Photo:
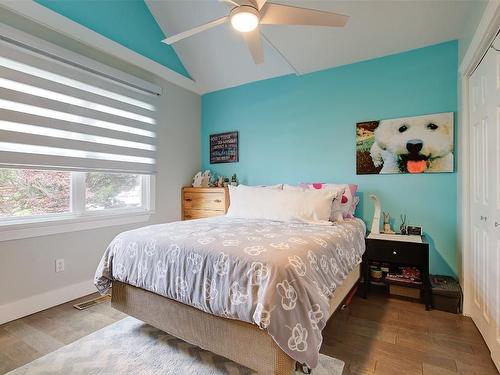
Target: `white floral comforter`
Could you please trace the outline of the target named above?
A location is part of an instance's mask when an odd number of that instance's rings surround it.
[[[365,248],[364,238],[366,225],[359,219],[348,220],[331,226],[220,217],[155,225],[120,233],[108,246],[96,271],[95,284],[101,293],[106,293],[115,279],[195,307],[211,314],[240,320],[256,324],[267,331],[281,348],[292,358],[313,368],[317,365],[322,338],[321,332],[328,318],[329,302],[336,288],[360,262]]]

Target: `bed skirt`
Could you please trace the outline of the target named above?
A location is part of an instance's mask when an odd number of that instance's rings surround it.
[[[159,295],[115,280],[112,289],[112,306],[119,310],[187,342],[227,358],[262,374],[287,375],[292,374],[295,368],[295,361],[281,350],[269,334],[254,324],[212,315],[195,308]],[[336,291],[330,303],[330,310],[331,314],[339,307],[359,279],[359,266],[350,273],[345,281]]]

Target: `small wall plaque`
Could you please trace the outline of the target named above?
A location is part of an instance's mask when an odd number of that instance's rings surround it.
[[[239,148],[238,131],[232,131],[234,132],[229,132],[210,135],[209,139],[210,143],[210,164],[225,163],[233,163],[239,161]]]
[[[407,234],[410,235],[415,235],[422,236],[423,234],[423,230],[421,226],[408,226],[407,229]]]

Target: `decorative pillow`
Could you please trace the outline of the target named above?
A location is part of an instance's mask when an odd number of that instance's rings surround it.
[[[306,191],[292,190],[264,189],[256,187],[240,186],[237,187],[229,186],[230,204],[227,214],[228,217],[255,219],[265,219],[289,222],[294,221],[299,221],[324,224],[328,222],[331,212],[332,201],[340,194],[340,190],[304,190]]]
[[[344,194],[345,187],[334,185],[336,186],[319,183],[310,184],[302,183],[296,186],[292,185],[284,185],[283,188],[285,190],[304,191],[309,190],[332,190],[334,191],[339,190],[340,192],[338,197],[332,202],[331,211],[330,215],[329,220],[333,222],[338,221],[343,221],[343,217],[341,207],[341,198]]]
[[[322,189],[343,189],[341,199],[337,199],[333,202],[332,211],[330,218],[331,221],[343,221],[343,219],[354,218],[354,212],[360,199],[356,197],[356,192],[359,185],[353,184],[342,184],[320,183],[301,183],[296,188],[321,190]],[[291,185],[284,185],[284,189],[289,189]]]
[[[354,212],[358,203],[359,203],[359,199],[356,195],[358,185],[354,184],[341,185],[346,187],[344,194],[342,198],[343,203],[342,204],[342,214],[344,219],[349,218],[354,218]]]
[[[352,207],[351,205],[351,210],[350,210],[348,218],[354,218],[355,216],[355,212],[360,201],[360,199],[357,195],[355,196],[354,197],[354,201]]]

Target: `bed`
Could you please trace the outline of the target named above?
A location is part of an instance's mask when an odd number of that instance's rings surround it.
[[[321,332],[330,316],[339,306],[359,279],[359,266],[364,249],[365,225],[360,219],[353,219],[328,225],[223,217],[154,225],[122,233],[115,238],[108,247],[97,269],[95,283],[101,293],[106,293],[113,286],[112,303],[115,308],[195,345],[230,359],[260,373],[269,374],[290,374],[298,363],[314,368],[317,364],[322,338]]]

